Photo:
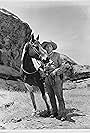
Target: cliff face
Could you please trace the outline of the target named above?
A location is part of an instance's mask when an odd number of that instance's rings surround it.
[[[0,9],[0,64],[2,64],[6,66],[9,66],[17,70],[19,70],[20,66],[20,60],[23,47],[23,46],[28,39],[30,39],[30,36],[32,31],[28,24],[23,22],[22,20],[21,20],[15,15],[11,13],[4,9]]]
[[[20,75],[19,70],[20,72],[21,57],[24,44],[29,40],[30,40],[30,36],[32,31],[29,25],[21,20],[15,15],[8,11],[4,9],[0,9],[0,82],[4,84],[2,85],[1,83],[0,88],[1,89],[2,89],[5,82],[4,90],[5,89],[10,91],[10,85],[12,89],[11,90],[17,91],[21,90],[23,91],[26,90],[24,85],[23,82],[16,80],[20,78]],[[9,87],[7,83],[7,82],[9,82]],[[17,90],[15,88],[16,85]]]
[[[62,62],[62,64],[65,68],[64,72],[64,76],[65,80],[71,80],[72,81],[81,80],[85,79],[90,78],[90,66],[88,65],[80,65],[77,63],[72,59],[65,55],[61,54]]]

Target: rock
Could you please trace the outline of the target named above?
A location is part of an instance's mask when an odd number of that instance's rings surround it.
[[[21,63],[20,61],[23,47],[27,40],[30,40],[30,36],[32,31],[29,25],[21,20],[15,15],[4,9],[0,9],[0,64],[11,67],[19,71],[20,67],[20,63]]]
[[[64,71],[63,69],[64,77],[64,81],[67,80],[74,81],[86,79],[90,78],[90,66],[88,65],[80,65],[78,64],[73,60],[67,56],[62,54],[61,53],[62,62],[62,66],[64,66]]]
[[[2,77],[2,80],[4,84],[5,82],[5,86],[4,87],[1,83],[0,88],[0,89],[13,90],[20,91],[18,90],[26,91],[26,89],[22,81],[21,81],[22,79],[20,73],[20,69],[21,61],[22,51],[25,43],[29,40],[30,40],[30,37],[32,30],[28,24],[24,22],[18,17],[12,13],[6,10],[7,9],[1,9],[0,7],[0,81]]]
[[[24,81],[23,80],[21,76],[20,72],[19,72],[11,67],[3,65],[0,65],[0,78],[4,79],[7,80],[5,79],[12,80],[16,80],[14,81],[20,80]]]
[[[23,82],[19,81],[11,80],[7,79],[9,80],[1,79],[0,77],[0,90],[6,90],[11,91],[15,91],[19,92],[19,91],[24,92],[28,91],[27,90]]]
[[[21,73],[17,72],[17,70],[16,70],[11,67],[3,65],[0,65],[0,74],[3,74],[15,76],[20,76],[20,74]]]

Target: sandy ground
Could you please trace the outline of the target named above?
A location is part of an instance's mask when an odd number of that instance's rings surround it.
[[[0,129],[12,130],[14,129],[18,130],[37,129],[89,129],[90,127],[90,79],[86,80],[86,81],[78,83],[69,83],[69,82],[64,84],[64,97],[67,110],[68,114],[66,115],[68,116],[66,120],[62,121],[55,118],[51,118],[47,117],[48,118],[40,117],[31,117],[32,109],[33,109],[32,105],[31,100],[28,94],[24,92],[17,92],[9,91],[1,89],[0,92]],[[35,93],[36,102],[39,110],[43,110],[46,109],[44,102],[41,97],[41,94],[39,93]],[[49,99],[48,100],[49,102]]]

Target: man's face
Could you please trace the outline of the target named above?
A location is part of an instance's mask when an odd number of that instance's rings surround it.
[[[47,44],[45,48],[48,54],[49,53],[53,51],[53,48],[51,44]]]

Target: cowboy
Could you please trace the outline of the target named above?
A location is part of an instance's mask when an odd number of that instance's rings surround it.
[[[52,108],[52,114],[51,116],[52,118],[55,117],[57,118],[58,117],[61,119],[65,113],[65,104],[63,96],[63,74],[61,69],[60,71],[60,68],[62,64],[61,57],[60,59],[60,54],[57,52],[52,51],[57,49],[57,45],[53,42],[52,41],[48,42],[45,41],[41,44],[43,48],[47,51],[48,57],[51,62],[52,63],[48,65],[47,64],[45,69],[46,73],[48,73],[45,79],[45,83],[48,95],[49,95],[50,100]],[[59,106],[59,112],[58,110],[55,96],[56,94]]]

